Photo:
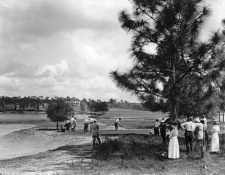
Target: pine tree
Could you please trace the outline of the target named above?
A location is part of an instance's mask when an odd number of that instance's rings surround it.
[[[58,122],[61,122],[67,120],[69,116],[71,113],[72,112],[73,112],[72,108],[69,103],[68,103],[64,100],[61,98],[55,98],[51,100],[46,111],[47,116],[51,121],[56,122],[56,128],[58,131]]]
[[[203,0],[132,0],[133,6],[133,13],[131,14],[125,11],[121,12],[119,18],[122,28],[133,34],[133,39],[131,45],[131,55],[134,60],[134,65],[129,71],[122,73],[117,71],[110,72],[111,76],[118,86],[131,92],[138,96],[145,106],[153,110],[169,111],[172,117],[176,118],[181,108],[179,107],[185,105],[184,97],[191,95],[189,99],[186,99],[186,103],[189,103],[197,93],[199,98],[204,99],[211,97],[214,92],[213,87],[220,86],[222,76],[221,72],[225,66],[225,59],[221,56],[222,50],[220,48],[223,38],[222,33],[216,32],[206,41],[200,41],[199,37],[202,25],[210,13],[208,8],[204,4]],[[154,50],[150,48],[155,48]]]

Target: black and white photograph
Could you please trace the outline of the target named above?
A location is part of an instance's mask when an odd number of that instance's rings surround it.
[[[185,175],[225,175],[225,15],[225,0],[41,0],[0,0],[0,175]]]

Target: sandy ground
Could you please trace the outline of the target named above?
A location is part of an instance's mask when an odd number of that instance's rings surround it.
[[[9,159],[24,156],[35,154],[47,151],[51,149],[55,149],[61,146],[68,145],[72,145],[81,144],[89,142],[91,142],[91,138],[90,136],[82,135],[76,135],[73,133],[64,133],[53,131],[41,131],[34,128],[30,129],[25,129],[14,132],[6,135],[2,137],[0,137],[0,160]]]
[[[71,133],[62,133],[54,131],[41,131],[34,128],[30,129],[26,129],[14,132],[5,136],[1,138],[1,150],[0,173],[17,174],[52,174],[65,172],[71,169],[71,165],[84,159],[86,157],[80,153],[85,153],[84,148],[92,152],[92,147],[90,147],[91,139],[90,135],[83,135]],[[79,149],[70,151],[70,149],[74,149],[78,147]]]
[[[74,169],[83,171],[83,168],[92,169],[93,163],[89,163],[92,161],[91,156],[93,152],[92,143],[92,138],[90,133],[86,134],[83,133],[83,119],[87,117],[87,115],[77,115],[78,123],[77,133],[67,132],[58,132],[55,130],[48,130],[55,128],[55,123],[49,122],[49,121],[44,114],[38,115],[34,114],[0,114],[0,125],[1,129],[0,140],[0,174],[27,174],[31,175],[44,174],[74,174]],[[114,130],[114,126],[108,126],[99,122],[100,128],[108,130]],[[122,130],[125,129],[121,127],[118,129]]]
[[[92,139],[90,134],[77,133],[67,132],[66,133],[58,132],[55,130],[45,130],[55,128],[55,123],[50,122],[47,118],[45,114],[0,114],[0,174],[40,174],[44,174],[48,173],[52,174],[61,168],[61,170],[65,169],[60,166],[56,169],[56,164],[65,164],[65,167],[69,167],[71,160],[74,161],[74,155],[68,154],[66,150],[50,151],[66,145],[73,147],[77,145],[88,144],[90,145]],[[82,129],[82,125],[81,125],[83,118],[88,117],[85,115],[80,115],[76,117],[80,120],[78,129]]]

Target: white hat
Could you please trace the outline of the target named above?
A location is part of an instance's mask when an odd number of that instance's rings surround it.
[[[196,122],[200,123],[200,119],[199,118],[195,118],[195,122]]]

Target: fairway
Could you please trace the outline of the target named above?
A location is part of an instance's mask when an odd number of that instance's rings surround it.
[[[113,118],[115,119],[119,117],[127,119],[139,119],[137,120],[141,119],[154,120],[157,118],[164,117],[166,117],[166,113],[156,112],[147,111],[143,110],[139,110],[125,109],[117,108],[113,108],[109,110],[105,115],[110,116],[108,117]]]
[[[127,135],[150,135],[149,131],[150,133],[150,130],[148,129],[129,129],[125,130],[121,130],[117,131],[111,130],[100,130],[100,135],[103,136],[112,136]]]
[[[162,118],[167,116],[167,113],[155,112],[146,111],[142,110],[122,109],[118,108],[113,108],[108,110],[108,112],[102,116],[99,117],[98,120],[103,123],[107,124],[109,126],[114,126],[114,123],[117,118],[121,118],[121,127],[125,128],[126,129],[148,129],[152,128],[154,123],[157,118]]]

